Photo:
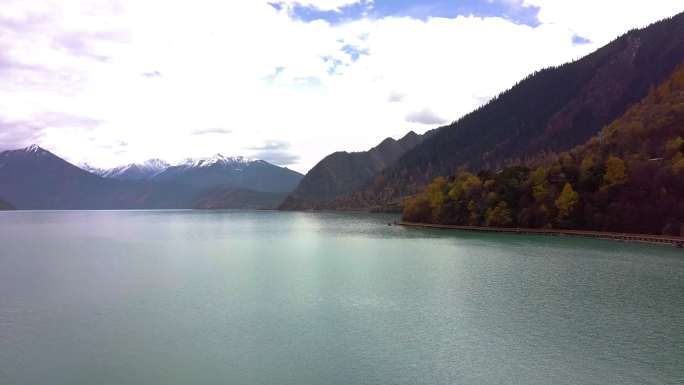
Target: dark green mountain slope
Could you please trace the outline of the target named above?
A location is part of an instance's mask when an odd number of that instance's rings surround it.
[[[404,219],[408,221],[480,226],[561,228],[676,235],[684,235],[684,62],[670,78],[656,89],[652,89],[641,102],[633,106],[620,118],[604,128],[599,135],[565,153],[549,154],[535,165],[518,165],[498,171],[482,170],[476,175],[462,171],[449,178],[438,177],[420,194],[404,201]]]
[[[418,144],[429,134],[420,135],[410,132],[399,140],[388,138],[375,147],[368,151],[351,153],[345,152],[337,152],[328,156],[318,163],[301,181],[296,189],[282,205],[281,209],[292,210],[329,208],[334,207],[334,200],[359,189],[371,182],[373,177],[381,171],[394,163],[399,157]]]
[[[543,70],[528,77],[484,106],[450,125],[443,128],[404,155],[392,166],[386,169],[367,186],[339,201],[338,208],[366,208],[398,202],[401,197],[415,193],[436,176],[450,174],[460,167],[476,170],[482,168],[499,168],[505,164],[536,157],[542,152],[566,150],[585,141],[606,125],[624,113],[629,106],[644,97],[652,85],[660,84],[684,58],[684,13],[654,24],[644,29],[631,31],[583,59],[557,67]]]

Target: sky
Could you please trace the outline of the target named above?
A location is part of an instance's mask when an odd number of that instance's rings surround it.
[[[35,143],[72,162],[107,167],[159,157],[172,163],[191,157],[207,157],[218,153],[266,160],[305,173],[326,155],[336,151],[363,151],[390,137],[399,138],[411,130],[419,133],[452,122],[516,83],[531,72],[582,57],[627,31],[684,11],[684,2],[668,0],[235,0],[3,0],[0,9],[0,150],[19,148]]]

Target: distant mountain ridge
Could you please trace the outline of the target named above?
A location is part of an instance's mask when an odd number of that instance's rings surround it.
[[[584,142],[606,125],[622,115],[629,106],[643,98],[649,89],[665,80],[684,58],[684,12],[640,30],[633,30],[593,53],[579,60],[532,74],[488,103],[453,123],[440,129],[400,157],[395,163],[378,174],[365,186],[337,200],[334,209],[369,209],[397,205],[402,198],[417,193],[434,177],[451,174],[461,167],[473,170],[483,168],[496,169],[511,163],[528,161],[549,152],[562,151]]]
[[[130,167],[119,168],[118,178],[100,176],[71,164],[39,146],[33,145],[23,149],[0,152],[0,196],[10,201],[19,209],[137,209],[192,208],[208,194],[219,188],[223,191],[238,190],[254,187],[255,194],[274,192],[285,193],[291,191],[302,176],[294,171],[262,161],[248,161],[241,157],[236,164],[224,157],[218,162],[210,163],[205,161],[187,162],[182,166],[165,168],[163,172],[183,170],[177,176],[156,178],[162,175],[150,173],[147,179],[134,178]],[[162,162],[149,162],[146,172],[164,167]],[[231,205],[239,207],[241,203],[233,197]],[[237,197],[248,199],[248,194],[243,193]],[[261,183],[247,183],[253,180],[265,180]],[[257,187],[264,187],[273,189],[264,191]],[[274,208],[279,202],[274,202],[270,208]],[[207,174],[212,177],[203,179]]]
[[[175,167],[192,168],[205,168],[220,165],[235,168],[243,168],[254,162],[259,161],[241,156],[225,156],[219,153],[218,153],[211,157],[201,158],[187,158]]]
[[[109,169],[94,167],[86,163],[77,165],[82,169],[102,177],[124,180],[137,180],[148,179],[155,176],[170,166],[167,162],[159,159],[151,159],[141,163],[132,163],[116,167]]]
[[[141,163],[133,163],[107,170],[98,175],[105,177],[126,180],[135,180],[152,178],[165,170],[170,166],[167,162],[159,159],[151,159]]]
[[[262,160],[252,159],[241,156],[225,156],[221,154],[216,154],[212,157],[196,158],[188,158],[176,165],[172,165],[162,160],[152,159],[142,163],[133,163],[110,169],[102,169],[83,164],[80,168],[103,177],[124,180],[146,180],[157,182],[173,183],[192,186],[196,188],[208,188],[220,186],[231,188],[266,192],[283,193],[292,192],[303,176],[292,170],[274,165]]]
[[[186,185],[190,185],[200,188],[209,188],[213,186],[226,186],[234,188],[276,193],[286,193],[292,191],[302,179],[302,175],[287,168],[276,166],[262,160],[254,160],[243,157],[227,157],[220,154],[209,158],[189,159],[179,165],[169,167],[153,177],[151,181],[171,182]]]
[[[18,209],[97,209],[178,208],[187,207],[191,202],[192,193],[190,189],[141,181],[124,181],[100,177],[67,162],[39,146],[33,145],[23,149],[5,151],[0,153],[0,196],[9,201]]]
[[[402,155],[423,141],[430,133],[419,135],[412,131],[399,140],[388,138],[368,151],[351,153],[347,152],[336,152],[326,157],[307,173],[295,190],[279,208],[286,210],[322,209],[334,206],[334,200],[368,184],[376,174],[393,164]]]

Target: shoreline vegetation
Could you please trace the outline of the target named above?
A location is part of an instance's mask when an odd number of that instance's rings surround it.
[[[486,232],[512,234],[527,235],[564,236],[628,242],[635,242],[649,244],[670,245],[680,248],[684,248],[684,237],[658,235],[634,234],[579,230],[545,229],[523,228],[487,227],[483,226],[469,226],[451,225],[398,221],[393,223],[394,225],[408,227],[429,229],[450,230],[477,232]]]

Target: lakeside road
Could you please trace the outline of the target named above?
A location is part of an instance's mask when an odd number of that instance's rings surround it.
[[[580,237],[618,241],[635,242],[654,244],[668,244],[680,248],[684,248],[684,237],[657,235],[634,234],[605,232],[574,230],[546,229],[514,228],[488,227],[449,225],[422,223],[399,221],[394,224],[402,226],[423,228],[483,232],[489,232],[515,234],[544,235],[551,236],[565,236]]]

